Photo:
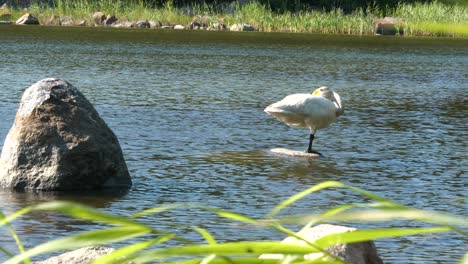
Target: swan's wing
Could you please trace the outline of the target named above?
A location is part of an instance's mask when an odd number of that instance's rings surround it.
[[[307,127],[304,121],[304,103],[307,98],[312,97],[310,94],[294,94],[286,97],[280,101],[273,104],[267,107],[264,111],[269,114],[273,116],[279,120],[284,122],[288,124],[289,126],[303,128]]]
[[[337,115],[337,108],[334,102],[330,100],[319,96],[306,99],[304,103],[304,121],[307,127],[311,128],[311,131],[328,127],[332,123],[336,121]]]
[[[303,112],[304,104],[305,100],[310,97],[312,97],[312,95],[308,94],[294,94],[286,97],[280,101],[277,102],[267,107],[264,111],[270,114],[280,112],[286,114],[298,114]]]
[[[312,96],[307,98],[306,98],[303,103],[303,107],[302,111],[306,117],[325,117],[332,116],[336,117],[336,105],[330,100],[323,97],[317,96]]]

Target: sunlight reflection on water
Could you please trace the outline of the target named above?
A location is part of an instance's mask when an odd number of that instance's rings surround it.
[[[233,44],[215,34],[202,33],[193,39],[193,43],[178,42],[176,36],[164,35],[170,42],[152,35],[148,38],[113,41],[107,32],[108,41],[89,39],[30,36],[25,33],[22,37],[10,35],[0,41],[4,69],[0,92],[0,147],[12,123],[22,91],[33,83],[46,77],[62,77],[78,87],[93,104],[119,138],[134,182],[132,189],[124,196],[74,195],[64,196],[0,193],[0,207],[6,213],[37,202],[59,199],[75,200],[118,214],[127,214],[163,204],[180,203],[200,203],[230,210],[260,218],[283,199],[321,181],[336,180],[369,190],[409,206],[467,215],[466,199],[467,140],[467,115],[468,51],[467,46],[450,48],[427,44],[421,45],[402,39],[394,45],[381,45],[372,38],[344,41],[339,36],[323,44],[319,43],[321,36],[310,35],[301,40],[288,41],[299,35],[262,35],[246,38],[238,37]],[[346,108],[345,115],[329,128],[318,132],[315,146],[327,157],[316,160],[283,157],[270,154],[268,149],[280,147],[304,151],[308,140],[307,130],[291,129],[263,113],[263,108],[291,93],[311,92],[318,85],[328,85],[340,93]],[[452,262],[463,254],[465,249],[461,238],[448,235],[383,240],[377,244],[387,262],[415,262],[430,259],[436,262]],[[184,232],[187,223],[209,229],[219,241],[247,239],[281,239],[283,235],[239,226],[198,211],[178,211],[165,214],[157,218],[143,218],[147,223]],[[28,247],[71,232],[91,229],[96,226],[62,216],[39,214],[17,221],[14,226]],[[330,190],[293,205],[284,213],[297,214],[323,210],[337,204],[353,202],[361,198],[339,190]],[[0,244],[14,249],[12,238],[1,230]],[[186,236],[196,240],[202,239],[189,231]],[[133,31],[113,31],[117,34],[133,34]],[[398,226],[402,223],[387,223],[383,226]],[[22,67],[26,60],[28,69]]]

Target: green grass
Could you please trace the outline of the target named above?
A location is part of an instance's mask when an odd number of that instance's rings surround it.
[[[34,4],[28,10],[37,16],[43,24],[53,15],[73,17],[75,21],[86,20],[89,25],[93,24],[92,16],[94,12],[101,11],[107,14],[112,14],[123,20],[134,21],[144,19],[152,21],[159,21],[164,25],[173,25],[178,24],[189,25],[194,15],[202,15],[209,16],[211,25],[215,23],[222,17],[228,26],[239,23],[249,23],[259,31],[266,32],[300,32],[334,34],[350,34],[361,35],[374,33],[374,20],[385,15],[402,18],[406,21],[405,35],[414,36],[443,36],[464,37],[468,36],[468,7],[461,5],[449,5],[438,2],[406,4],[401,3],[394,8],[382,10],[377,7],[360,8],[349,14],[345,14],[340,8],[329,11],[312,10],[296,12],[275,13],[268,6],[255,2],[242,5],[234,3],[229,6],[220,7],[206,4],[193,6],[189,8],[179,9],[169,0],[163,7],[153,8],[144,5],[143,1],[105,0],[100,1],[86,0],[55,0],[54,6]],[[20,10],[11,10],[14,20],[24,13]]]
[[[135,241],[134,238],[140,238],[139,242],[129,243],[110,254],[95,261],[92,263],[123,263],[131,261],[135,263],[161,262],[166,263],[329,263],[343,263],[340,259],[324,250],[335,244],[360,242],[384,238],[445,232],[451,232],[455,235],[467,237],[467,234],[461,229],[468,227],[468,221],[466,217],[449,215],[444,213],[431,212],[410,208],[361,189],[332,181],[318,184],[283,201],[262,218],[256,219],[237,213],[195,204],[179,204],[157,207],[144,210],[127,217],[115,216],[77,203],[56,201],[35,205],[19,210],[8,216],[0,215],[0,226],[7,226],[18,245],[19,251],[16,255],[0,246],[0,250],[10,258],[4,264],[30,263],[29,258],[43,254],[95,245],[104,245],[116,242]],[[286,245],[276,241],[247,241],[218,243],[208,230],[191,226],[180,226],[181,231],[190,228],[198,232],[205,243],[193,243],[171,230],[162,230],[140,223],[139,218],[153,216],[156,224],[159,213],[171,210],[198,209],[237,222],[295,237],[306,242],[306,245]],[[64,237],[38,245],[30,249],[24,249],[18,236],[10,225],[15,219],[35,211],[50,211],[65,214],[71,217],[108,225],[108,227]],[[340,205],[320,213],[312,212],[306,215],[282,217],[278,216],[282,210],[299,200],[305,198],[310,194],[330,188],[341,188],[348,189],[366,198],[370,202]],[[309,241],[284,226],[290,224],[305,225],[304,229],[320,223],[335,222],[343,222],[347,224],[369,222],[395,221],[396,220],[407,220],[421,222],[425,227],[414,227],[416,223],[408,223],[413,227],[405,228],[389,228],[362,230],[325,236],[315,241]],[[274,254],[285,255],[283,261],[259,259],[260,254]],[[320,253],[321,257],[315,261],[304,260],[303,256],[310,253]]]

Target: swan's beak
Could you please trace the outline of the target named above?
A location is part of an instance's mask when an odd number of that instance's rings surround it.
[[[311,94],[313,95],[315,95],[319,94],[320,90],[319,92],[319,89],[318,89],[314,90],[315,91]]]

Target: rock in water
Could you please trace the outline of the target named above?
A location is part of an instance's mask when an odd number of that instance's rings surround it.
[[[24,92],[14,123],[6,138],[0,158],[0,187],[18,190],[32,189],[50,191],[103,189],[112,188],[129,188],[131,184],[131,179],[117,138],[99,115],[92,105],[78,90],[65,80],[49,78],[35,83]]]
[[[87,247],[64,253],[58,256],[52,257],[43,261],[33,262],[33,264],[84,264],[89,263],[101,257],[110,254],[115,250],[111,248],[96,246],[93,247]]]
[[[345,244],[338,244],[325,249],[330,253],[342,259],[347,263],[352,264],[382,264],[383,262],[378,253],[374,243],[371,241],[364,241],[366,242],[361,242]],[[295,234],[311,242],[313,242],[328,235],[350,232],[357,230],[356,228],[327,224],[322,224],[320,225],[304,229]],[[295,237],[290,236],[281,241],[280,243],[298,245],[307,245],[306,242]],[[259,257],[262,259],[280,259],[284,257],[282,254],[264,254]],[[323,255],[320,253],[311,253],[304,256],[305,260],[312,260]]]
[[[308,153],[304,151],[288,150],[290,149],[280,148],[274,148],[270,150],[273,153],[287,156],[298,157],[317,158],[321,157],[320,156],[319,154],[315,153]]]

